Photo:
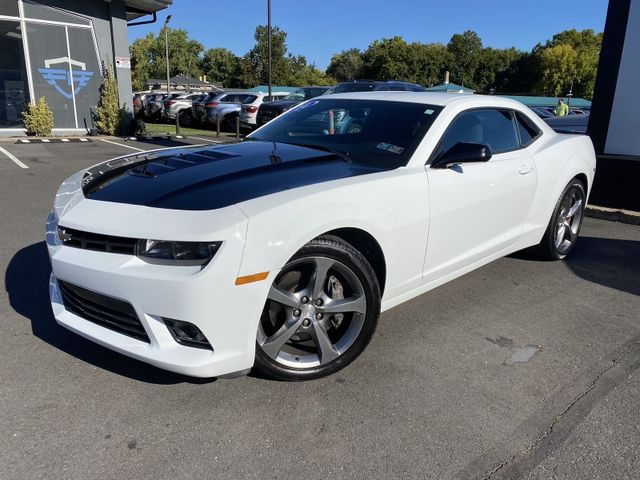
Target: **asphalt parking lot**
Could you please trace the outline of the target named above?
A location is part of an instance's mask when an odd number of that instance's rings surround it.
[[[640,479],[640,227],[587,219],[573,255],[565,263],[545,263],[518,256],[504,258],[383,314],[376,335],[363,355],[348,368],[324,380],[296,384],[276,382],[250,376],[235,379],[199,380],[168,373],[112,352],[56,326],[49,309],[47,283],[50,268],[43,240],[43,227],[58,185],[72,172],[107,158],[170,145],[209,143],[206,139],[136,142],[94,140],[85,144],[0,144],[0,194],[2,219],[0,314],[0,479],[174,478],[268,479],[274,478],[391,479],[555,479]]]

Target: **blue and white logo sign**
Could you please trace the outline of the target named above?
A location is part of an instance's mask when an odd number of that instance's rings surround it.
[[[71,99],[81,91],[87,85],[94,73],[86,70],[86,64],[66,57],[62,57],[45,60],[45,68],[38,68],[38,70],[47,83],[55,87],[56,90],[67,99]],[[50,68],[53,66],[63,64],[66,68]],[[71,90],[69,91],[65,90],[64,85]],[[73,69],[73,65],[80,69]]]

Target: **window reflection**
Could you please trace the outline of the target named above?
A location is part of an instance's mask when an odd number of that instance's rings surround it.
[[[22,113],[29,101],[28,84],[27,80],[21,31],[19,22],[7,21],[0,21],[0,127],[8,128],[13,127],[22,127]]]

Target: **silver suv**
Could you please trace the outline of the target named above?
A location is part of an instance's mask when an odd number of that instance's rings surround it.
[[[194,100],[195,102],[206,95],[202,93],[187,93],[176,97],[165,99],[163,103],[163,119],[167,121],[175,121],[176,116],[180,115],[180,123],[185,126],[189,126],[193,123],[192,112],[191,110]]]

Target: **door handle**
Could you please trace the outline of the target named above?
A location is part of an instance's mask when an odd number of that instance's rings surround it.
[[[530,166],[523,165],[520,169],[518,174],[525,175],[529,174],[533,172],[533,168],[534,167]]]

